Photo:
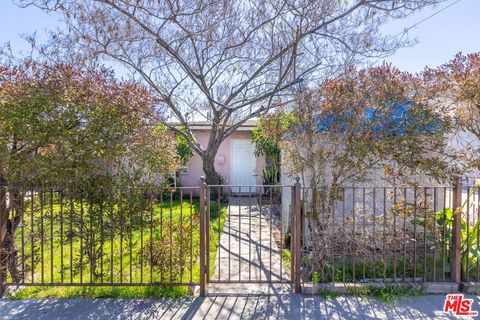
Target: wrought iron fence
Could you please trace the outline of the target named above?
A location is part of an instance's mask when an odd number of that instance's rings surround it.
[[[306,188],[297,183],[291,186],[207,186],[203,179],[198,187],[169,189],[149,188],[125,188],[106,191],[87,191],[76,188],[0,188],[0,289],[10,285],[33,286],[199,286],[203,296],[208,282],[291,283],[297,293],[301,291],[301,282],[393,282],[480,281],[480,192],[476,185],[459,183],[453,186],[395,186],[387,187],[365,186],[326,188]]]
[[[316,283],[329,282],[384,282],[420,282],[453,281],[459,283],[461,279],[479,281],[479,218],[480,212],[478,190],[475,186],[464,186],[460,183],[454,186],[410,186],[380,187],[370,186],[327,188],[302,188],[303,253],[302,262],[303,280]]]
[[[178,188],[166,191],[152,188],[126,188],[101,194],[74,189],[38,188],[11,188],[3,191],[6,221],[4,225],[1,265],[6,276],[5,285],[35,286],[50,285],[60,286],[71,285],[105,285],[114,286],[137,285],[194,285],[200,283],[199,244],[199,200],[193,196],[198,193],[198,188]]]
[[[461,199],[462,211],[461,220],[459,224],[461,237],[460,255],[462,278],[462,280],[480,282],[480,191],[477,185],[468,185],[466,186],[461,186]]]
[[[88,191],[77,188],[56,188],[46,187],[24,188],[0,188],[0,288],[11,286],[191,286],[200,286],[200,295],[205,295],[207,282],[290,283],[289,273],[285,265],[289,262],[288,248],[284,248],[283,221],[279,214],[282,186],[207,186],[202,178],[198,187],[182,187],[165,190],[158,188],[128,188]],[[292,187],[286,187],[287,192],[291,192]]]

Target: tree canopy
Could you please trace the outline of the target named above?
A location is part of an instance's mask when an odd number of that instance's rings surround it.
[[[422,75],[426,93],[427,93],[429,105],[433,108],[441,108],[445,110],[445,116],[448,116],[452,121],[456,131],[456,138],[454,142],[458,145],[463,158],[467,166],[473,166],[480,169],[480,155],[479,151],[480,135],[480,53],[476,53],[466,54],[458,53],[452,60],[436,68],[427,68],[423,71]]]
[[[382,35],[380,27],[391,20],[403,18],[427,6],[437,4],[442,0],[361,0],[349,1],[327,0],[305,1],[235,0],[183,1],[136,1],[88,0],[82,1],[60,0],[17,0],[22,5],[36,5],[45,10],[59,12],[67,26],[55,34],[51,42],[39,49],[50,57],[70,59],[74,56],[84,56],[88,60],[100,58],[123,64],[146,83],[159,98],[159,107],[163,108],[186,130],[178,131],[176,126],[170,127],[185,137],[190,146],[201,158],[208,183],[218,184],[221,180],[214,167],[215,156],[222,141],[247,120],[266,114],[280,101],[288,103],[299,86],[308,86],[342,70],[345,65],[362,61],[367,58],[387,56],[405,43],[402,37]],[[207,145],[203,146],[197,140],[191,127],[196,115],[211,121],[211,134]]]
[[[324,186],[367,181],[372,178],[374,173],[382,172],[382,179],[397,179],[397,182],[414,182],[415,178],[426,175],[439,179],[452,174],[449,164],[453,157],[447,150],[446,134],[450,132],[451,128],[442,111],[427,105],[419,77],[413,76],[388,65],[360,70],[348,67],[343,75],[329,80],[313,90],[308,90],[299,94],[292,112],[297,119],[297,127],[284,142],[286,162],[289,166],[291,175],[303,175],[306,185],[317,186]]]
[[[161,116],[154,108],[154,100],[144,87],[132,82],[118,82],[108,70],[100,68],[83,69],[75,66],[63,64],[41,64],[30,62],[20,66],[0,66],[0,174],[9,185],[40,184],[49,184],[60,185],[73,183],[78,184],[94,182],[99,183],[103,180],[124,179],[151,182],[155,175],[167,174],[176,168],[175,144],[169,132],[158,132],[151,129]]]

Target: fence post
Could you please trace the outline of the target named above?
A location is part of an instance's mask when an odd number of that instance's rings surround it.
[[[301,293],[301,271],[300,273],[301,265],[301,227],[302,223],[301,212],[302,205],[301,198],[301,184],[299,183],[299,179],[297,176],[293,189],[293,228],[293,260],[292,262],[294,271],[292,276],[294,284],[294,293]]]
[[[206,266],[206,284],[210,283],[209,282],[210,276],[210,246],[209,248],[210,240],[210,211],[211,189],[207,187],[206,186],[205,196],[206,194],[205,203],[206,210],[205,213],[205,231],[206,229],[205,238],[205,247],[206,255],[205,253],[206,258],[205,262]]]
[[[451,277],[454,282],[459,284],[461,281],[461,230],[462,208],[462,183],[459,181],[457,181],[454,186],[453,191],[453,206],[454,218],[452,228],[452,246],[453,250],[452,255],[452,268],[451,266],[452,273]]]
[[[296,256],[295,247],[296,249],[295,242],[295,224],[296,226],[295,219],[296,219],[295,212],[296,203],[297,201],[295,199],[296,195],[296,191],[295,186],[291,186],[291,197],[290,210],[291,214],[290,219],[290,230],[291,234],[290,241],[291,254],[290,263],[290,273],[291,277],[290,281],[293,288],[295,284],[295,262]]]
[[[206,255],[206,225],[205,221],[206,217],[205,211],[206,199],[206,188],[205,177],[202,176],[200,179],[199,190],[199,194],[200,210],[199,214],[200,222],[200,296],[206,296],[206,267],[205,263]]]
[[[5,284],[7,275],[7,254],[5,248],[7,232],[7,227],[8,213],[6,203],[6,187],[0,184],[0,297],[2,297],[5,292],[6,288]]]

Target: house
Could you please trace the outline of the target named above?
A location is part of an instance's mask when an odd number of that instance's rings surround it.
[[[265,166],[265,159],[263,156],[257,157],[254,153],[255,146],[252,141],[252,136],[251,132],[256,126],[256,120],[250,120],[243,124],[222,142],[215,158],[215,165],[216,171],[224,178],[224,184],[229,185],[257,186],[262,184],[262,173]],[[181,187],[195,187],[199,185],[200,177],[204,175],[201,158],[196,154],[180,171],[180,175],[179,179]],[[209,121],[197,121],[189,125],[198,141],[202,146],[206,147],[210,135],[211,125]],[[241,193],[258,192],[256,188],[245,187],[241,189]]]

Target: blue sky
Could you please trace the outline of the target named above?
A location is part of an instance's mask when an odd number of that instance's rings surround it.
[[[437,66],[449,60],[459,51],[466,53],[480,51],[480,0],[462,0],[446,10],[410,30],[410,37],[419,41],[415,46],[401,49],[385,60],[405,71],[416,72],[421,70],[427,65],[433,67]],[[48,30],[58,27],[60,23],[55,16],[50,16],[36,8],[32,7],[24,9],[16,7],[8,0],[2,0],[0,4],[0,45],[10,41],[13,50],[18,54],[29,52],[29,46],[21,36],[25,34],[29,35],[36,32],[40,39],[44,39]],[[452,0],[436,7],[430,8],[404,20],[398,21],[385,27],[385,32],[395,34],[411,26],[434,13],[440,9],[456,1]]]
[[[459,2],[422,23],[409,31],[409,37],[418,41],[416,45],[412,47],[402,48],[386,60],[403,70],[414,72],[420,71],[427,65],[433,67],[443,64],[452,58],[457,52],[470,53],[480,51],[480,0],[461,0]],[[437,6],[414,15],[386,27],[385,31],[392,34],[396,34],[404,29],[409,27],[438,11],[442,8],[456,1],[448,1]]]

